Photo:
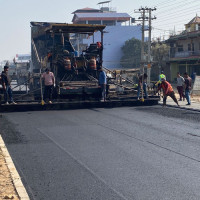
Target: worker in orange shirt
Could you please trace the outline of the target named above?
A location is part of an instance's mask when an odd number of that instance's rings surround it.
[[[175,94],[171,85],[169,82],[167,82],[165,78],[162,78],[161,81],[161,83],[157,91],[158,93],[159,89],[160,91],[162,87],[163,91],[163,96],[164,94],[163,101],[163,106],[167,106],[166,105],[167,96],[170,96],[178,106],[180,106],[176,98]]]

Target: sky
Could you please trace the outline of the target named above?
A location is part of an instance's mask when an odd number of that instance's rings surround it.
[[[0,61],[7,60],[12,60],[16,54],[25,54],[30,53],[31,42],[31,33],[30,22],[33,21],[51,22],[70,23],[73,16],[72,12],[78,9],[87,7],[99,9],[98,3],[105,0],[33,0],[0,0]],[[152,22],[153,31],[151,36],[155,38],[160,37],[166,40],[168,36],[174,32],[178,33],[184,29],[184,25],[194,18],[197,13],[200,17],[200,0],[150,0],[143,0],[138,1],[134,0],[112,0],[109,6],[115,8],[119,12],[127,13],[138,20],[139,14],[135,13],[135,11],[142,7],[148,7],[152,8],[156,7],[157,10],[152,12],[154,18],[154,14],[156,18]]]

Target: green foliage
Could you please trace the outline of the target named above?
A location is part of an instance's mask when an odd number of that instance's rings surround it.
[[[122,48],[123,54],[124,54],[121,59],[121,63],[122,67],[127,68],[138,68],[140,66],[141,54],[141,41],[137,39],[133,38],[131,39],[126,41],[123,47]]]
[[[153,64],[151,72],[151,80],[158,80],[158,76],[160,72],[160,70],[164,69],[166,66],[166,62],[169,58],[169,51],[170,47],[168,45],[158,41],[152,44],[151,52],[153,59],[154,64]]]
[[[169,51],[170,47],[166,44],[157,42],[152,45],[152,50],[151,50],[153,58],[154,61],[158,62],[159,66],[160,64],[161,66],[162,62],[166,61],[166,59],[167,59],[169,55]]]

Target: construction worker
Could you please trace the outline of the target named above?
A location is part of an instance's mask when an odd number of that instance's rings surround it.
[[[148,98],[147,89],[147,77],[148,77],[146,73],[144,73],[144,74],[139,76],[138,86],[137,99],[140,100],[139,96],[140,98],[140,93],[142,86],[143,88],[146,100]]]
[[[159,89],[160,91],[162,87],[163,91],[163,106],[167,106],[166,105],[167,96],[170,96],[179,107],[179,104],[176,98],[175,94],[171,85],[169,82],[167,82],[165,78],[162,78],[161,81],[161,83],[157,91],[158,93]]]
[[[9,96],[11,103],[12,104],[16,104],[13,99],[11,85],[11,80],[8,74],[9,67],[8,66],[4,66],[4,70],[1,75],[1,81],[3,89],[4,95],[4,100],[6,105],[10,104],[9,103],[8,100],[8,96]]]
[[[97,66],[96,64],[96,60],[95,56],[92,56],[89,61],[88,66],[89,70],[96,70]]]
[[[66,57],[64,60],[64,64],[65,70],[70,71],[71,69],[71,60],[68,58],[70,57]]]
[[[180,97],[179,101],[182,101],[182,98],[184,102],[185,98],[184,91],[183,92],[184,88],[185,80],[184,79],[180,74],[180,72],[177,72],[177,89]]]
[[[55,84],[55,78],[53,73],[52,71],[51,73],[49,68],[46,68],[45,73],[42,74],[42,79],[44,79],[45,86],[44,93],[44,98],[46,101],[47,102],[50,104],[52,104],[52,98],[53,88]],[[47,100],[48,98],[48,102]]]
[[[101,66],[99,69],[100,74],[99,72],[99,84],[101,88],[101,99],[102,97],[101,101],[106,101],[106,90],[107,78],[106,74],[103,70]]]
[[[159,88],[161,83],[161,79],[164,78],[166,81],[166,76],[165,76],[163,71],[161,71],[161,75],[160,73],[158,80],[159,79],[155,85],[156,86]],[[160,95],[159,92],[158,95]]]
[[[188,103],[185,105],[191,105],[191,100],[190,96],[191,90],[192,80],[189,76],[187,72],[184,73],[185,83],[184,87],[185,91],[185,96]]]

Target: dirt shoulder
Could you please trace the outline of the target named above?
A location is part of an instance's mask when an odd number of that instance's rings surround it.
[[[19,198],[13,182],[11,176],[10,172],[7,165],[5,158],[5,156],[0,146],[0,199],[10,199],[19,200]]]

